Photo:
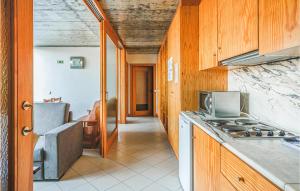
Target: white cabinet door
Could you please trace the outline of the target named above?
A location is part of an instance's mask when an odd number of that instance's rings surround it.
[[[193,181],[192,174],[193,176],[192,165],[192,126],[190,122],[181,115],[180,114],[179,131],[179,175],[180,181],[184,191],[192,191],[192,179]]]

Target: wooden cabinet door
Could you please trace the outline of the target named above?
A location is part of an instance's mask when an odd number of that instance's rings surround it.
[[[231,152],[224,147],[222,145],[221,150],[221,171],[222,173],[227,179],[237,190],[246,191],[278,191],[281,190],[274,185],[268,180],[236,156]]]
[[[300,46],[300,0],[259,0],[259,39],[260,53],[263,54],[269,53],[297,46]]]
[[[193,139],[194,167],[194,191],[213,191],[218,190],[219,183],[220,167],[220,144],[208,135],[197,126],[193,126],[194,140]]]
[[[237,191],[230,182],[226,179],[222,173],[220,173],[220,180],[219,187],[219,191]]]
[[[202,0],[199,5],[199,70],[203,70],[211,68],[216,67],[218,66],[217,53],[217,9],[218,4],[217,0]]]
[[[218,0],[218,59],[219,61],[239,55],[258,49],[258,0]]]

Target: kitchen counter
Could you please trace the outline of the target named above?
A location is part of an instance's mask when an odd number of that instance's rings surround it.
[[[200,116],[196,115],[191,112],[181,112],[181,114],[213,138],[220,143],[225,147],[258,172],[264,176],[268,179],[274,184],[283,190],[288,191],[300,191],[300,151],[294,149],[282,144],[281,139],[234,139],[228,136],[220,130],[213,128],[209,126],[202,120]]]

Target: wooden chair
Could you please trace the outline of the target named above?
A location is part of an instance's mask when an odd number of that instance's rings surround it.
[[[99,142],[100,138],[100,101],[96,101],[89,115],[85,116],[84,117],[80,119],[83,123],[83,147],[86,148],[96,148]]]

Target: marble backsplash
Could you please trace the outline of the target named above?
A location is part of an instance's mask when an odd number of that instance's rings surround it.
[[[291,60],[285,61],[262,65],[245,67],[237,69],[230,70],[228,76],[229,90],[240,90],[242,93],[243,110],[248,113],[256,117],[262,121],[272,124],[284,129],[300,134],[300,59],[295,59]]]

